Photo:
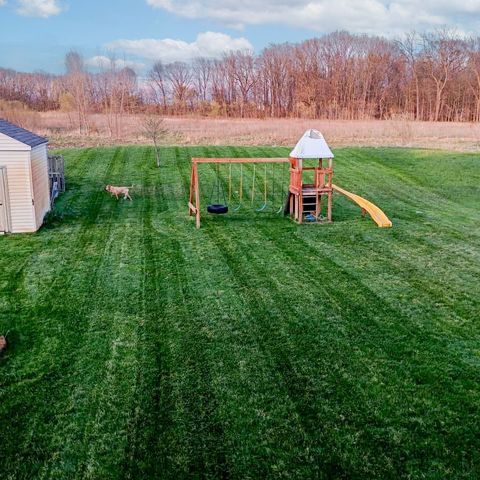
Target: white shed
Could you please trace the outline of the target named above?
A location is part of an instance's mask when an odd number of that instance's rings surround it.
[[[4,120],[0,119],[0,233],[15,233],[34,232],[38,230],[42,224],[45,215],[50,209],[50,198],[48,172],[48,155],[47,150],[48,140]]]

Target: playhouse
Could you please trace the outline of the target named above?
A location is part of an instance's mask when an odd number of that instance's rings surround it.
[[[0,234],[7,233],[15,233],[34,232],[39,229],[42,224],[45,215],[50,209],[50,194],[48,168],[47,138],[46,139],[4,120],[0,119]]]
[[[305,132],[290,154],[290,179],[288,203],[285,213],[290,214],[299,223],[303,222],[305,216],[309,222],[332,221],[333,167],[333,160],[334,156],[321,133],[312,129]],[[322,198],[326,198],[326,216],[322,216]],[[310,173],[310,179],[304,178]]]

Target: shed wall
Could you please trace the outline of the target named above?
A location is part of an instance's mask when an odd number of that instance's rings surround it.
[[[5,166],[7,171],[8,191],[10,210],[12,233],[32,232],[37,230],[34,208],[32,204],[32,191],[30,167],[30,150],[16,151],[9,149],[3,150],[0,146],[0,166]]]

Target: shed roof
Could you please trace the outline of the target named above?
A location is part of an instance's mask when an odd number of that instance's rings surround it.
[[[29,131],[0,118],[0,133],[20,142],[33,148],[37,146],[48,142],[49,141],[45,138],[37,135]]]
[[[290,154],[290,157],[295,158],[309,159],[326,158],[334,158],[334,156],[323,136],[318,130],[312,129],[308,129],[298,142]]]

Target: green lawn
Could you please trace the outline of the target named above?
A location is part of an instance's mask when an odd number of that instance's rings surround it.
[[[393,149],[337,149],[334,182],[379,204],[395,224],[392,229],[378,229],[371,220],[361,218],[358,207],[340,195],[334,195],[334,224],[300,227],[272,211],[279,206],[281,193],[265,213],[256,213],[247,205],[232,215],[215,217],[204,215],[202,229],[196,230],[186,210],[191,156],[286,156],[286,148],[164,148],[162,168],[156,169],[152,150],[144,147],[66,150],[68,188],[45,227],[35,235],[0,236],[0,334],[9,331],[10,347],[0,360],[0,475],[2,479],[211,478],[255,479],[266,478],[429,478],[480,478],[480,159],[474,155]],[[105,183],[134,184],[132,203],[114,200],[103,190]],[[206,165],[201,173],[205,192],[210,189],[214,170]],[[254,204],[261,205],[261,190]]]

